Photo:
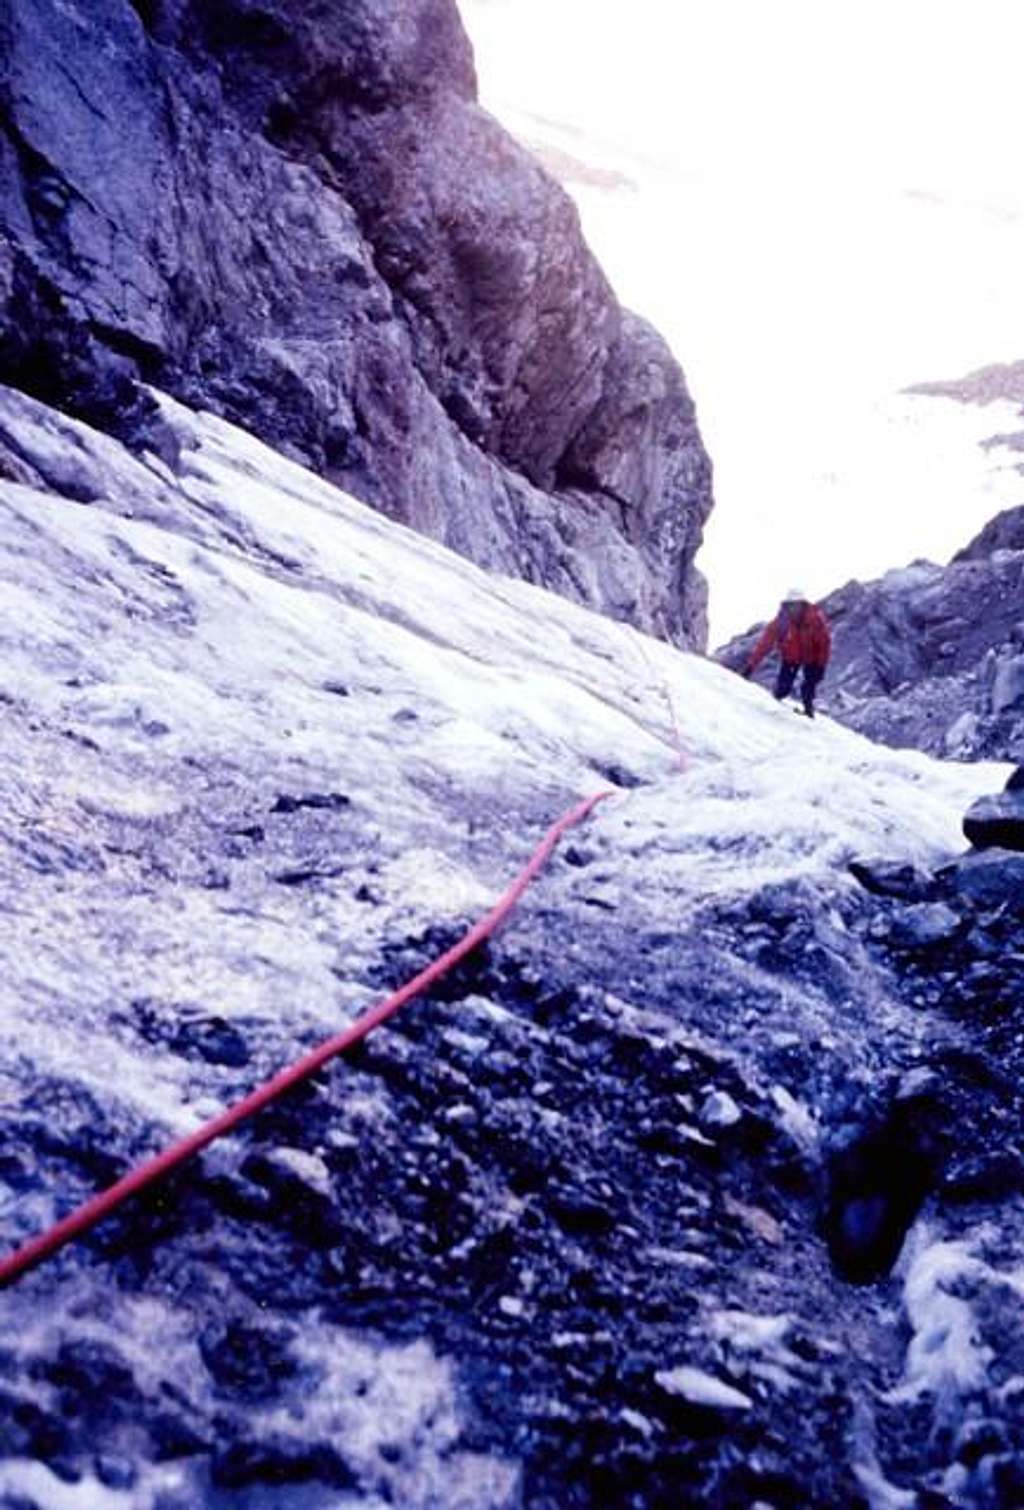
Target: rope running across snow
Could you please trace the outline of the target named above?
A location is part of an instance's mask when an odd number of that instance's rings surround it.
[[[347,1027],[207,1123],[131,1171],[106,1190],[96,1195],[0,1261],[0,1287],[5,1286],[93,1227],[126,1200],[158,1182],[205,1147],[309,1077],[362,1039],[436,982],[495,931],[519,901],[566,831],[585,820],[598,803],[614,794],[605,790],[582,800],[553,823],[519,874],[496,904],[462,939],[398,990],[373,1007]]]

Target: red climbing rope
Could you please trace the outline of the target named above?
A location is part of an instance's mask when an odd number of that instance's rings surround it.
[[[551,826],[514,882],[490,911],[453,946],[393,994],[364,1013],[360,1018],[228,1109],[137,1168],[0,1261],[0,1287],[8,1284],[102,1220],[125,1200],[152,1185],[216,1139],[230,1131],[362,1039],[444,975],[494,931],[515,906],[566,831],[586,818],[599,802],[614,794],[605,790],[579,802]]]

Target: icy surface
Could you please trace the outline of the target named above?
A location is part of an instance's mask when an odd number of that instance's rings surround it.
[[[172,488],[104,439],[32,405],[11,395],[36,459],[73,437],[103,461],[104,494],[87,505],[3,484],[3,688],[9,700],[27,699],[65,736],[69,758],[25,773],[25,754],[8,744],[0,781],[25,834],[38,825],[79,845],[86,892],[91,868],[103,869],[96,928],[84,937],[75,918],[50,917],[44,941],[18,853],[0,854],[16,902],[4,922],[12,954],[32,964],[28,981],[4,980],[9,1048],[32,1022],[36,1056],[56,1073],[67,1062],[99,1089],[109,1084],[113,1053],[119,1092],[184,1129],[191,1091],[90,1032],[103,1024],[111,985],[98,965],[115,931],[132,945],[120,958],[125,991],[217,993],[221,1012],[270,1014],[283,987],[295,1015],[323,1020],[333,960],[314,935],[290,928],[286,901],[276,916],[254,917],[215,890],[173,897],[175,938],[133,874],[130,826],[187,819],[189,789],[154,777],[172,764],[256,766],[291,784],[338,787],[371,816],[364,840],[375,861],[375,881],[401,921],[483,910],[547,819],[621,769],[643,786],[620,794],[590,821],[608,847],[607,886],[641,903],[645,892],[671,895],[682,914],[714,893],[745,892],[797,877],[833,877],[858,852],[933,862],[958,850],[960,812],[1003,778],[996,768],[950,765],[880,749],[823,718],[811,724],[718,667],[639,636],[524,584],[492,578],[416,534],[397,527],[225,423],[160,400],[183,446],[181,483]],[[461,841],[471,813],[507,831],[512,853],[484,848],[467,870]],[[75,1036],[68,1035],[59,983],[80,980]],[[668,690],[676,707],[688,765],[680,774],[665,699]],[[250,952],[265,966],[264,978],[224,965]],[[114,922],[105,899],[120,872],[125,885]],[[145,498],[161,523],[132,516]],[[83,758],[72,741],[89,740],[95,758]]]
[[[943,1241],[933,1238],[922,1222],[912,1235],[905,1258],[905,1307],[913,1333],[907,1354],[904,1382],[889,1397],[894,1404],[911,1401],[926,1390],[948,1402],[982,1388],[994,1352],[982,1339],[969,1297],[984,1281],[999,1281],[993,1271],[972,1253],[969,1241]],[[1024,1285],[1003,1276],[1003,1282],[1024,1294]]]
[[[51,1122],[67,1137],[61,1181],[36,1181],[20,1147],[0,1190],[6,1244],[28,1237],[125,1165],[198,1124],[380,998],[384,984],[487,910],[558,814],[589,792],[613,792],[529,892],[508,932],[516,950],[581,983],[572,1002],[543,1020],[512,1009],[495,984],[463,990],[434,1050],[446,1057],[436,1111],[401,1125],[392,1080],[343,1079],[339,1105],[307,1145],[281,1133],[259,1176],[317,1211],[337,1200],[340,1165],[368,1148],[406,1160],[471,1142],[484,1114],[497,1115],[505,1142],[600,1150],[590,1187],[554,1192],[567,1233],[558,1255],[578,1274],[588,1231],[644,1267],[644,1287],[684,1330],[662,1354],[662,1395],[738,1417],[805,1407],[815,1378],[893,1327],[858,1300],[845,1333],[807,1212],[756,1183],[765,1137],[778,1159],[817,1160],[823,1114],[844,1078],[867,1083],[896,1046],[923,1043],[929,1026],[888,995],[848,923],[861,902],[846,862],[864,854],[935,867],[961,850],[960,815],[973,799],[1002,785],[1006,770],[883,750],[823,718],[811,722],[729,673],[518,582],[495,578],[372,512],[224,423],[158,399],[181,456],[173,473],[9,392],[0,401],[49,491],[0,482],[0,813],[0,1109],[45,1145]],[[342,1438],[368,1503],[497,1507],[519,1503],[521,1445],[463,1439],[466,1377],[431,1341],[358,1336],[338,1318],[312,1320],[290,1354],[308,1387],[300,1424],[261,1406],[251,1420],[283,1441]],[[103,1262],[68,1253],[4,1299],[5,1330],[48,1357],[70,1336],[124,1341],[136,1378],[179,1354],[181,1376],[204,1378],[181,1310],[124,1296],[112,1321],[96,1319],[101,1292],[75,1292],[78,1265]],[[589,1093],[614,1055],[584,1036],[596,1023],[622,1057],[630,1089],[649,1055],[661,1111],[639,1130],[626,1098],[626,1136],[647,1138],[672,1218],[635,1229],[602,1165],[610,1149]],[[985,1361],[947,1284],[949,1249],[908,1273],[905,1311],[915,1338],[901,1379],[895,1343],[885,1382],[915,1398],[932,1387],[923,1354],[961,1389]],[[524,1233],[529,1198],[468,1156],[476,1225],[442,1253],[456,1267],[487,1234]],[[549,1301],[530,1265],[508,1266],[478,1302],[487,1325],[530,1329]],[[620,1335],[601,1310],[576,1312],[530,1342],[566,1358],[566,1379]],[[49,1468],[22,1459],[0,1471],[2,1487],[56,1507],[88,1503],[89,1483],[42,1485]],[[137,1482],[138,1506],[187,1504],[196,1482],[170,1467]],[[631,1438],[668,1440],[653,1399],[641,1396],[611,1413]],[[206,1172],[252,1198],[241,1136],[210,1153]],[[378,1256],[401,1250],[404,1231],[383,1202],[360,1232]],[[416,1043],[393,1035],[382,1053],[395,1076],[418,1064]],[[524,1403],[547,1428],[569,1409],[539,1386]],[[484,1066],[509,1080],[491,1106],[478,1092]],[[197,1261],[205,1285],[222,1283],[204,1235]],[[792,922],[795,942],[782,964],[765,956]],[[533,1055],[544,1072],[519,1085],[515,1065]],[[707,1243],[716,1223],[731,1234],[722,1254]],[[381,1411],[396,1423],[399,1445],[381,1437]],[[800,925],[814,904],[816,932],[801,943]],[[704,1191],[680,1190],[672,1160]],[[724,1195],[707,1170],[731,1174]],[[551,1087],[568,1074],[574,1100]],[[708,1302],[688,1321],[696,1288]],[[106,1487],[95,1504],[125,1501]]]

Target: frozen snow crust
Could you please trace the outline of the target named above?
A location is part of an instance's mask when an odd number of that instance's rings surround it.
[[[549,822],[581,795],[610,785],[617,793],[564,847],[497,942],[359,1051],[1,1297],[0,1490],[12,1506],[492,1506],[912,1504],[927,1489],[972,1506],[1018,1503],[1024,1358],[1020,1318],[1019,925],[1011,905],[984,912],[940,878],[961,848],[960,814],[1007,773],[883,750],[823,719],[811,724],[739,679],[536,589],[492,576],[380,517],[231,427],[160,398],[165,459],[142,456],[3,389],[0,407],[27,481],[1,483],[0,921],[7,965],[0,989],[0,1201],[11,1246],[331,1032],[453,940],[501,891]],[[915,864],[928,896],[869,895],[846,869],[861,858]],[[687,749],[684,772],[673,747],[673,708]]]

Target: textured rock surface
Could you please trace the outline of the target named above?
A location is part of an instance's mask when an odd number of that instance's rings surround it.
[[[613,783],[617,794],[561,850],[495,943],[353,1054],[0,1297],[0,1495],[6,1505],[184,1510],[209,1505],[497,1510],[582,1507],[1016,1505],[1022,1491],[1022,919],[957,885],[962,811],[1007,774],[881,750],[827,721],[808,726],[730,676],[521,583],[499,580],[377,516],[220,422],[159,404],[174,468],[3,392],[0,414],[39,483],[0,483],[0,930],[0,1191],[6,1244],[25,1236],[330,1033],[451,941],[499,893],[548,821],[582,792]],[[846,870],[866,853],[874,876],[918,876],[928,898],[870,894]],[[689,768],[681,775],[667,726],[666,687],[682,713]]]
[[[572,202],[476,104],[472,57],[453,0],[233,0],[214,6],[178,0],[100,0],[86,8],[45,0],[6,0],[0,14],[0,379],[156,450],[169,445],[135,383],[140,377],[243,424],[392,515],[486,565],[532,580],[685,644],[704,646],[704,587],[692,564],[711,502],[710,471],[682,375],[663,342],[639,320],[623,313],[582,240]]]
[[[822,710],[876,741],[942,756],[1019,760],[1024,758],[1024,550],[1013,515],[1002,515],[945,567],[921,561],[869,583],[851,582],[821,601],[834,630],[832,661],[818,700]],[[718,659],[731,666],[742,666],[760,631],[760,626],[719,650]],[[778,661],[770,657],[758,674],[766,684],[773,678]]]

